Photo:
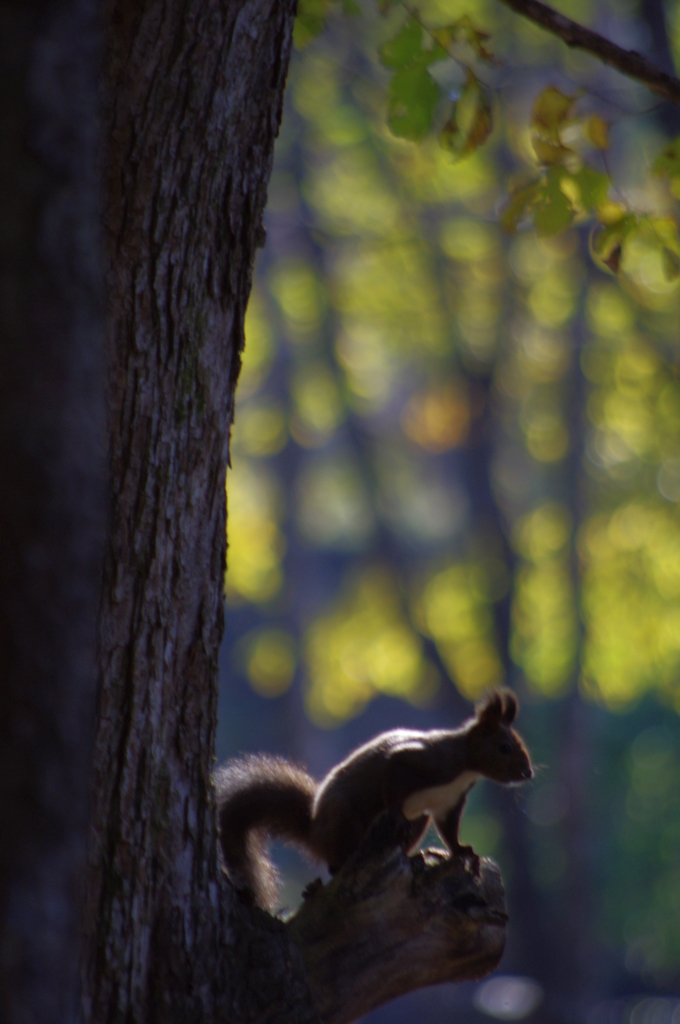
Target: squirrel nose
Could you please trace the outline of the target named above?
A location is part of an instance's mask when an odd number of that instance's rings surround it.
[[[531,765],[527,765],[523,770],[523,777],[526,779],[531,779],[533,776],[533,771]]]

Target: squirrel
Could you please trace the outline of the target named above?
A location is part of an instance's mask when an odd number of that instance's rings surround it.
[[[302,768],[276,756],[250,755],[225,763],[214,775],[223,862],[231,881],[260,906],[272,913],[276,907],[278,888],[277,872],[267,856],[268,839],[276,838],[296,844],[335,874],[358,848],[371,822],[386,809],[403,821],[402,846],[407,853],[417,848],[431,819],[453,855],[471,859],[474,872],[479,874],[479,859],[470,846],[461,846],[458,840],[459,823],[469,789],[483,776],[502,784],[522,783],[533,776],[530,758],[522,739],[511,726],[518,711],[517,699],[510,690],[494,690],[475,706],[475,715],[456,729],[421,731],[399,729],[383,732],[350,754],[318,783]]]

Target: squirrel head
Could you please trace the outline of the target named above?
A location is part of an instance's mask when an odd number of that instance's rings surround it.
[[[527,781],[533,774],[529,755],[521,738],[512,726],[518,710],[517,698],[509,689],[493,690],[476,705],[474,718],[468,736],[469,749],[473,769],[493,780],[504,784]]]

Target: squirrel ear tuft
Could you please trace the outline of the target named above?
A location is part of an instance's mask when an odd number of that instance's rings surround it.
[[[505,690],[503,693],[503,702],[504,706],[502,718],[503,722],[507,725],[510,725],[514,720],[517,714],[518,708],[517,698],[513,692],[509,690]]]
[[[475,706],[475,713],[477,721],[491,727],[496,727],[501,723],[508,726],[513,722],[517,714],[518,708],[517,698],[510,689],[492,690]]]
[[[475,715],[478,722],[485,725],[491,726],[495,726],[503,719],[504,709],[501,693],[495,689],[485,696],[475,707]]]

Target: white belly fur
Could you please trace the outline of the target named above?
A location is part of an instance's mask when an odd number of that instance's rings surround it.
[[[481,776],[478,772],[464,771],[449,783],[442,785],[418,791],[407,798],[402,806],[403,813],[407,820],[413,820],[425,813],[438,817],[456,805],[460,799]]]

